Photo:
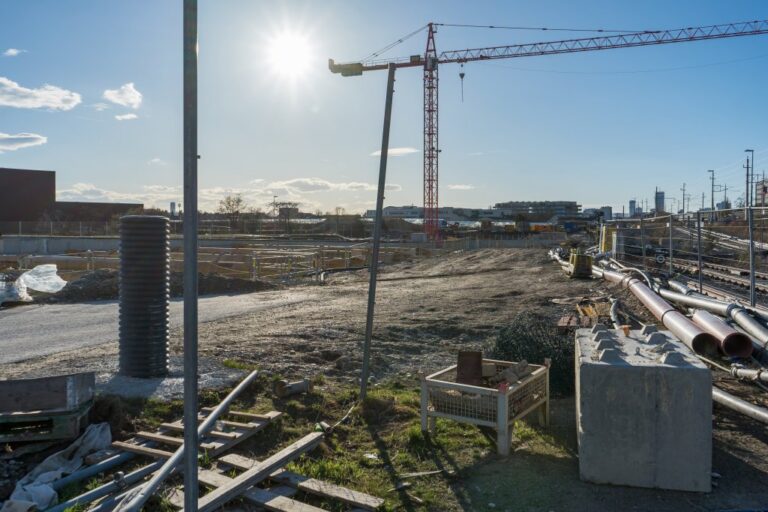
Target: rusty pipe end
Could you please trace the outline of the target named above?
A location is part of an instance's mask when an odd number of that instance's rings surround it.
[[[701,332],[695,335],[694,335],[690,342],[690,346],[695,353],[711,357],[715,357],[719,355],[718,346],[719,344],[717,339],[711,334],[705,332]]]
[[[721,348],[724,354],[731,357],[747,358],[751,356],[753,349],[753,345],[751,339],[746,335],[740,332],[736,332],[725,337],[721,344]]]

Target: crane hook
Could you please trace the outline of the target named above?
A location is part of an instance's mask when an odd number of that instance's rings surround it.
[[[462,71],[460,71],[459,75],[461,82],[461,100],[463,104],[464,98],[464,92],[463,87],[465,74],[463,70],[463,64],[461,64],[461,67]]]

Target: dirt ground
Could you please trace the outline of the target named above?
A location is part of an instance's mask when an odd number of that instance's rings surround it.
[[[456,253],[438,258],[384,267],[378,283],[372,369],[374,382],[390,377],[413,380],[419,371],[430,372],[454,363],[459,349],[487,347],[496,332],[521,311],[535,309],[556,321],[563,314],[573,312],[573,306],[551,300],[613,294],[622,298],[635,315],[648,316],[623,293],[597,281],[567,279],[557,265],[548,260],[544,250],[496,250]],[[471,477],[454,488],[456,495],[450,497],[450,506],[438,510],[515,510],[599,511],[628,510],[648,511],[757,509],[768,505],[768,428],[715,405],[713,470],[721,475],[713,492],[706,495],[586,484],[579,480],[572,397],[554,401],[551,434],[556,443],[545,451],[518,444],[515,453],[506,459],[492,457],[472,469]],[[364,331],[368,281],[366,272],[332,274],[324,285],[308,285],[259,294],[266,300],[289,297],[297,299],[268,313],[246,314],[200,325],[201,356],[235,364],[254,365],[273,373],[291,377],[321,375],[341,381],[353,382],[360,365],[360,348]],[[101,368],[105,359],[114,359],[118,345],[111,343],[76,353],[62,354],[0,368],[8,377]],[[181,351],[181,330],[172,333],[172,349],[175,355]]]
[[[579,297],[605,293],[604,284],[593,281],[569,280],[548,260],[544,251],[495,249],[462,253],[411,263],[402,263],[382,268],[378,284],[373,346],[372,372],[374,380],[393,375],[414,374],[420,370],[433,371],[454,361],[459,349],[481,347],[492,340],[494,334],[521,310],[536,309],[555,320],[574,306],[553,303],[551,299]],[[263,301],[280,300],[283,305],[267,314],[253,313],[201,324],[199,330],[200,356],[258,364],[260,368],[286,376],[301,376],[321,372],[330,377],[349,378],[360,365],[360,349],[364,335],[368,285],[368,272],[330,274],[324,285],[305,285],[278,291],[260,292]],[[45,374],[62,370],[104,370],[105,359],[117,354],[117,343],[109,343],[92,348],[0,367],[0,373],[9,377]],[[171,341],[172,352],[179,355],[182,345],[182,329],[173,329]]]

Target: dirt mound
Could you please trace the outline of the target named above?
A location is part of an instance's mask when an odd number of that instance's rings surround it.
[[[70,282],[59,292],[49,297],[46,302],[81,302],[95,300],[119,299],[119,279],[117,270],[105,269],[100,269],[84,274],[79,278]],[[279,289],[279,286],[270,282],[259,280],[254,281],[236,278],[225,277],[214,274],[202,274],[198,276],[199,295],[246,293]],[[179,297],[183,295],[183,274],[179,272],[172,272],[170,281],[171,297]]]

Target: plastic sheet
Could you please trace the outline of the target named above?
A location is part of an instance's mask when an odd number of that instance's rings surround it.
[[[18,277],[15,282],[11,282],[0,280],[0,305],[6,302],[29,302],[33,300],[27,290],[32,290],[45,293],[56,293],[65,287],[67,283],[57,274],[57,266],[54,264],[45,264],[37,266]]]
[[[67,448],[48,457],[17,483],[16,487],[9,500],[5,502],[0,512],[24,512],[34,510],[44,510],[56,502],[58,497],[51,484],[63,476],[74,472],[82,466],[85,456],[91,453],[107,448],[111,442],[109,423],[91,424],[86,430],[83,435]]]

